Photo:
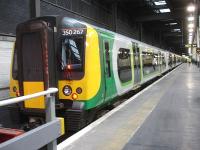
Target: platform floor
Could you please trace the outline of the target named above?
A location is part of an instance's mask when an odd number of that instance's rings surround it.
[[[121,150],[119,149],[128,150],[200,150],[200,73],[199,69],[195,66],[187,64],[183,64],[167,75],[146,89],[124,103],[123,105],[116,108],[92,124],[66,140],[62,143],[58,145],[58,149],[83,150]]]

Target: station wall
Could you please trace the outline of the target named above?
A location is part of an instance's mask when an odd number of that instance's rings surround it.
[[[29,1],[25,0],[0,0],[0,34],[16,35],[15,34],[16,25],[28,19],[29,19]]]
[[[14,42],[15,39],[13,38],[8,37],[4,37],[0,36],[0,89],[9,87],[10,68],[11,60],[11,55]]]
[[[62,15],[71,17],[79,19],[98,26],[111,30],[113,30],[124,35],[140,40],[153,45],[157,46],[161,45],[159,40],[158,42],[158,38],[155,34],[145,29],[141,29],[143,30],[142,35],[141,39],[140,27],[137,23],[133,22],[132,17],[131,19],[131,14],[126,14],[122,8],[118,7],[117,11],[116,28],[114,30],[114,24],[113,20],[114,18],[112,4],[106,4],[98,0],[41,0],[41,15]],[[29,19],[30,17],[30,0],[1,0],[0,3],[0,11],[1,9],[0,18],[0,33],[12,35],[16,35],[15,34],[16,25],[19,23]]]

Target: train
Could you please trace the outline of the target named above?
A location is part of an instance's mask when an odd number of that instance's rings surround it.
[[[110,105],[114,102],[121,96],[128,92],[141,86],[151,80],[174,68],[182,63],[182,57],[181,56],[136,40],[105,29],[72,18],[60,16],[45,16],[29,20],[18,25],[16,29],[16,40],[13,52],[10,81],[10,96],[14,97],[26,95],[46,90],[50,87],[55,87],[59,89],[56,95],[56,112],[57,116],[64,117],[67,130],[79,130],[91,122],[95,117],[99,110]],[[44,118],[45,102],[43,97],[38,97],[19,104],[20,111],[23,115],[26,121],[30,124],[34,122],[43,122]]]

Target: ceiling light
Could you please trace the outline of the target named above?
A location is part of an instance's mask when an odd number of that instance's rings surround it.
[[[169,8],[165,8],[167,9],[159,9],[160,12],[163,13],[171,12]]]
[[[169,23],[169,25],[176,25],[178,23],[173,22],[175,23]]]
[[[193,16],[189,16],[191,17],[188,17],[188,21],[194,21],[194,17]]]
[[[190,37],[188,40],[189,43],[192,43],[192,39],[194,38]]]
[[[192,36],[193,34],[194,33],[189,33],[189,36]]]
[[[188,52],[190,56],[191,53],[191,48],[188,48]],[[190,42],[189,44],[191,44]]]
[[[166,5],[167,4],[166,1],[163,0],[161,1],[154,2],[155,5]]]
[[[195,6],[193,5],[191,5],[187,7],[187,11],[190,12],[194,12],[195,10]]]
[[[192,40],[192,36],[189,36],[188,39],[191,40]]]
[[[164,25],[170,25],[170,26],[179,24],[175,22],[171,22],[173,23],[167,23]]]
[[[173,29],[174,32],[180,32],[182,30],[178,29]]]
[[[194,24],[193,23],[189,23],[191,24],[188,24],[188,28],[194,28]]]
[[[191,28],[187,30],[190,32],[193,32],[193,29]]]

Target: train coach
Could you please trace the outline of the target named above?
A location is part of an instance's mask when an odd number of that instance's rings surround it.
[[[57,87],[59,91],[56,96],[56,110],[57,116],[61,116],[65,118],[67,129],[72,130],[77,130],[82,128],[93,120],[98,110],[111,104],[120,96],[135,88],[136,88],[167,71],[175,67],[181,63],[181,57],[175,54],[169,52],[107,30],[67,17],[53,16],[46,16],[27,21],[18,25],[16,31],[16,41],[14,49],[11,71],[10,88],[10,95],[13,97],[31,94],[37,92],[45,90],[51,87]],[[30,124],[34,122],[43,122],[44,118],[44,111],[45,107],[44,96],[24,102],[20,106],[20,110],[27,122],[31,120]]]

